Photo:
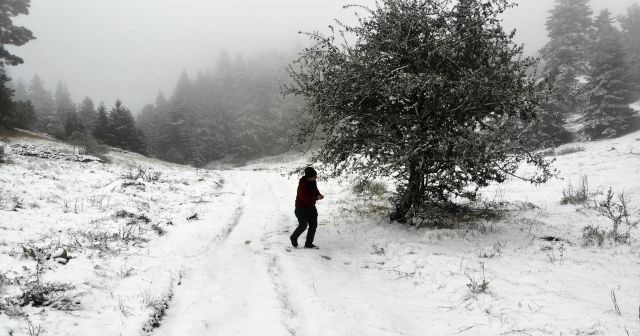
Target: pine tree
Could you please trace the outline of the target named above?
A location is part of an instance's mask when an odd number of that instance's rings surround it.
[[[566,118],[572,114],[580,112],[585,102],[581,100],[584,90],[582,83],[576,78],[588,75],[588,53],[593,34],[593,23],[591,18],[592,12],[588,4],[589,0],[556,0],[556,4],[546,22],[546,27],[550,41],[540,50],[543,63],[543,72],[545,76],[553,81],[558,93],[549,103],[547,107],[548,111],[546,115],[548,120],[544,123],[550,126],[546,128],[549,133],[541,134],[554,143],[561,143],[566,141],[568,132],[564,129]]]
[[[56,108],[55,103],[50,92],[46,90],[42,79],[36,74],[31,81],[29,87],[29,97],[37,117],[37,122],[36,129],[48,133],[53,134],[55,130],[60,127],[60,122],[56,117]]]
[[[4,0],[1,5],[0,12],[0,31],[3,31],[0,35],[0,64],[5,65],[18,65],[23,63],[23,60],[19,57],[11,53],[7,50],[6,45],[21,46],[34,39],[34,37],[31,31],[24,27],[14,25],[12,18],[19,15],[25,15],[29,14],[30,0]]]
[[[30,129],[35,122],[36,118],[31,104],[29,101],[21,100],[17,100],[15,96],[14,89],[9,88],[9,77],[5,74],[4,65],[0,64],[0,128],[12,128],[16,127]],[[25,90],[24,85],[25,84],[19,85],[22,82],[18,82],[17,90]]]
[[[14,89],[14,93],[13,100],[17,102],[26,102],[30,101],[29,96],[29,94],[27,88],[25,84],[22,80],[18,80],[15,85]]]
[[[122,103],[120,100],[117,100],[109,115],[108,132],[108,144],[112,146],[141,153],[145,153],[145,147],[141,133],[135,126],[135,122],[131,113]]]
[[[17,111],[12,99],[13,91],[8,85],[10,79],[7,75],[5,66],[10,65],[18,65],[23,63],[22,59],[8,51],[7,46],[22,46],[34,38],[32,32],[24,27],[15,25],[12,18],[19,15],[25,15],[29,14],[30,0],[5,0],[0,3],[0,127],[12,127],[11,121],[15,120]]]
[[[603,10],[596,19],[596,37],[591,55],[590,65],[591,69],[591,77],[588,94],[588,106],[583,118],[584,124],[584,132],[587,137],[593,139],[612,137],[618,135],[629,127],[634,112],[629,106],[629,86],[626,80],[626,68],[624,48],[620,32],[612,25],[611,13],[607,10]]]
[[[91,130],[94,128],[97,118],[97,113],[95,109],[95,105],[92,99],[87,96],[81,103],[78,110],[78,116],[81,122],[87,130]]]
[[[137,128],[141,130],[143,134],[150,154],[151,154],[160,158],[165,150],[163,149],[162,144],[164,126],[167,122],[168,118],[168,103],[163,93],[159,92],[155,104],[149,104],[145,106],[139,115],[136,121]]]
[[[70,136],[75,131],[79,131],[85,128],[80,124],[80,120],[77,115],[76,107],[72,100],[66,84],[60,81],[59,81],[56,88],[55,97],[56,112],[55,115],[59,125],[53,134],[59,137],[65,136],[65,138]]]
[[[9,82],[9,78],[6,74],[4,66],[1,62],[0,64],[0,129],[12,127],[11,122],[13,118],[13,102],[11,98],[13,94],[13,90],[10,89],[7,84]]]
[[[619,20],[622,28],[623,38],[625,49],[627,55],[626,59],[628,67],[627,73],[628,75],[628,82],[630,85],[630,99],[634,101],[640,99],[640,5],[634,4],[627,9],[626,15],[621,16]]]
[[[86,129],[78,115],[78,112],[72,111],[66,114],[64,121],[64,138],[69,139],[73,134],[77,132],[84,133]]]
[[[93,128],[92,133],[95,139],[104,144],[110,144],[113,142],[109,134],[110,125],[109,124],[109,120],[106,107],[104,103],[100,103],[100,104],[97,110],[97,116],[96,121]]]
[[[173,162],[193,165],[196,166],[203,164],[201,153],[198,145],[195,140],[194,129],[194,125],[188,118],[188,113],[186,105],[178,101],[171,110],[168,122],[164,125],[162,142],[163,152],[161,158]]]
[[[162,134],[160,142],[160,157],[172,162],[190,164],[195,166],[199,166],[203,164],[203,159],[199,144],[196,139],[199,119],[194,103],[195,95],[193,84],[187,74],[184,71],[181,75],[173,95],[169,104],[168,118],[162,128]]]
[[[29,101],[18,101],[13,103],[13,111],[11,124],[15,127],[26,129],[32,129],[36,121],[35,113],[33,107]]]
[[[157,96],[155,104],[155,108],[159,110],[161,110],[165,109],[167,105],[167,101],[163,92],[161,91],[160,91]]]
[[[589,0],[556,0],[556,4],[546,22],[546,27],[550,40],[540,52],[544,61],[544,73],[555,78],[558,84],[567,88],[574,85],[576,77],[586,75],[588,71],[588,52],[593,32],[593,23],[591,17],[593,13],[588,4]]]

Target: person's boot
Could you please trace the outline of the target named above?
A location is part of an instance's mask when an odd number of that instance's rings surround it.
[[[296,240],[291,236],[290,235],[290,239],[292,246],[297,248],[298,246],[297,240]]]
[[[304,248],[313,249],[319,249],[319,247],[313,244],[305,244]]]

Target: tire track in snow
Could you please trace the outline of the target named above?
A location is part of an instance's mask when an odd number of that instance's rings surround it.
[[[227,240],[227,239],[238,225],[240,222],[245,210],[246,204],[246,199],[247,191],[250,187],[250,183],[247,183],[245,186],[240,199],[239,198],[238,204],[231,218],[231,220],[221,232],[212,239],[212,243],[222,243]]]
[[[305,335],[305,324],[300,319],[301,314],[296,309],[297,305],[291,299],[296,297],[286,279],[291,279],[280,262],[284,254],[283,245],[273,242],[281,239],[286,221],[286,214],[282,207],[283,191],[273,188],[278,184],[283,184],[280,180],[266,174],[257,176],[238,173],[229,177],[235,180],[246,184],[239,201],[227,209],[234,209],[232,214],[227,219],[227,225],[211,239],[211,246],[206,256],[199,261],[202,265],[195,267],[195,272],[186,277],[181,290],[176,294],[178,298],[171,312],[166,325],[158,330],[157,335],[184,335],[217,332],[223,334],[253,334],[248,331],[260,324],[261,331],[268,331],[274,335],[285,335],[294,336]],[[246,238],[256,237],[260,243],[248,246]],[[216,303],[221,305],[202,315]],[[274,197],[264,198],[268,193]],[[264,226],[255,224],[264,223]]]
[[[268,266],[268,271],[286,320],[283,323],[289,332],[291,336],[295,336],[301,334],[307,334],[301,330],[305,324],[300,313],[295,309],[291,299],[292,295],[292,287],[284,281],[283,272],[283,267],[280,260],[281,249],[274,249],[274,252],[267,252],[273,250],[268,246],[273,244],[267,240],[275,235],[276,237],[289,232],[283,228],[287,226],[289,217],[283,210],[282,202],[279,194],[275,192],[274,184],[274,180],[268,180],[267,187],[274,200],[274,209],[278,214],[275,223],[277,227],[275,231],[268,232],[261,238],[261,242],[264,247],[263,253],[270,258]],[[287,234],[283,237],[288,243]]]
[[[298,315],[291,305],[287,289],[281,281],[281,271],[278,262],[278,257],[274,255],[270,255],[270,261],[268,265],[268,272],[274,285],[277,297],[285,314],[285,317],[289,319],[289,321],[282,321],[291,336],[297,336],[296,328],[291,325],[291,321],[294,321]],[[268,255],[270,253],[264,253]]]
[[[244,213],[247,191],[250,185],[248,182],[245,186],[231,219],[223,230],[219,233],[211,240],[212,244],[206,249],[209,250],[224,242],[231,234],[238,225]],[[148,322],[143,328],[143,335],[152,335],[154,332],[160,325],[165,316],[166,312],[170,307],[173,299],[173,284],[166,301],[163,300],[161,312],[154,311]],[[180,283],[179,287],[185,283]]]

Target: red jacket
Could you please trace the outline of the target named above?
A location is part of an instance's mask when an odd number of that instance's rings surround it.
[[[307,185],[304,181],[300,181],[297,190],[297,194],[295,204],[295,208],[300,208],[315,209],[315,204],[320,194],[319,190],[316,189],[316,192],[311,194],[308,191]]]

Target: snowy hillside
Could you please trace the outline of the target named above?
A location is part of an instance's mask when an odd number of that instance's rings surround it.
[[[504,218],[497,220],[479,220],[449,229],[418,229],[388,222],[384,214],[387,194],[380,191],[358,196],[353,191],[354,178],[318,181],[326,200],[319,202],[318,250],[292,249],[287,238],[296,225],[293,209],[297,178],[287,173],[304,163],[293,154],[264,160],[236,170],[212,171],[173,165],[123,152],[110,153],[110,165],[73,156],[71,147],[41,139],[11,137],[7,146],[11,163],[0,165],[0,335],[31,335],[40,327],[40,335],[511,335],[640,335],[640,231],[634,230],[628,244],[605,241],[602,246],[583,246],[582,229],[588,225],[608,228],[612,222],[593,209],[592,201],[578,205],[560,205],[563,189],[586,174],[592,198],[600,201],[610,186],[615,193],[623,192],[633,208],[640,209],[640,132],[613,140],[571,145],[555,150],[560,178],[538,187],[513,180],[484,190],[485,199],[504,206]],[[62,247],[72,259],[49,257]],[[59,153],[48,158],[20,155],[26,153]]]

